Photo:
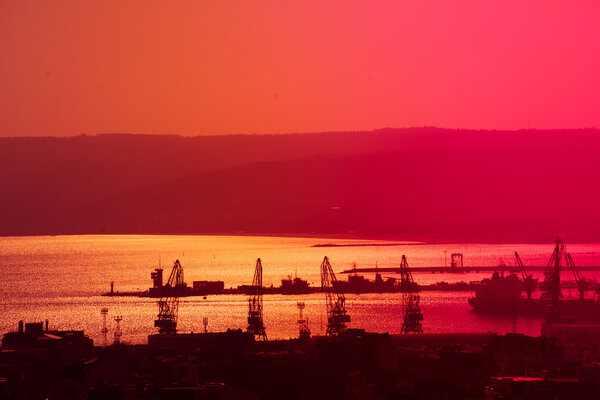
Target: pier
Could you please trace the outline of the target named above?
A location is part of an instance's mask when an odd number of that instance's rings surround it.
[[[431,267],[412,267],[411,270],[414,273],[464,273],[491,272],[498,271],[502,269],[506,272],[515,273],[519,272],[519,266],[473,266],[453,267],[433,266]],[[400,267],[367,267],[365,268],[353,268],[342,271],[341,274],[362,273],[400,273]],[[600,266],[577,266],[578,270],[585,271],[600,271]],[[546,267],[544,266],[528,266],[526,270],[533,271],[544,271]]]

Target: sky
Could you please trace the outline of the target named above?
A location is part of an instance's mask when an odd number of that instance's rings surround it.
[[[600,3],[596,0],[443,0],[351,1],[318,0],[188,1],[0,0],[0,136],[69,136],[113,132],[195,135],[249,133],[278,133],[359,130],[393,127],[431,126],[478,129],[565,128],[600,127]]]

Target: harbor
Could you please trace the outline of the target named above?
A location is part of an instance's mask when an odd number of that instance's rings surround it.
[[[401,324],[400,333],[393,334],[383,329],[365,330],[363,324],[374,319],[354,320],[355,307],[347,307],[346,296],[327,256],[320,264],[321,289],[319,305],[326,314],[324,335],[311,331],[315,324],[305,314],[306,303],[297,301],[296,334],[288,339],[268,338],[272,326],[263,311],[275,305],[265,299],[262,259],[256,259],[252,282],[247,287],[246,317],[242,328],[229,327],[225,330],[214,330],[206,316],[196,332],[188,332],[183,322],[188,315],[178,312],[194,304],[179,301],[185,291],[184,270],[179,260],[175,261],[166,283],[156,269],[152,274],[155,289],[160,293],[152,331],[143,344],[132,345],[127,342],[122,315],[110,315],[116,326],[109,328],[109,308],[101,308],[103,341],[94,341],[82,330],[57,329],[53,322],[18,322],[18,330],[4,333],[0,353],[0,396],[6,399],[16,395],[31,398],[76,399],[80,398],[165,399],[385,398],[419,399],[424,398],[544,398],[549,395],[575,399],[595,398],[600,395],[600,323],[575,319],[561,299],[560,268],[569,268],[582,281],[562,240],[558,239],[545,271],[546,281],[541,286],[551,303],[540,330],[531,335],[519,333],[433,333],[422,329],[428,316],[425,308],[421,308],[421,295],[406,256],[402,255],[399,271],[402,293],[397,293],[400,306],[394,314]],[[501,301],[511,301],[511,291],[490,292],[498,285],[512,287],[516,297],[525,289],[529,299],[538,284],[519,262],[524,279],[495,272],[492,278],[481,282],[475,297],[502,295]],[[276,380],[277,385],[260,384],[265,375]],[[576,301],[585,300],[585,286],[579,285],[579,297]],[[297,294],[314,297],[314,292]]]
[[[296,335],[297,302],[305,302],[304,314],[310,320],[313,334],[325,334],[326,328],[319,270],[324,248],[312,248],[315,238],[175,236],[58,236],[50,237],[4,239],[1,254],[4,278],[0,285],[4,298],[4,318],[0,322],[0,334],[14,329],[14,321],[47,318],[59,322],[63,329],[85,330],[95,342],[102,343],[100,308],[109,308],[109,329],[115,324],[113,317],[122,315],[123,339],[132,344],[145,343],[152,331],[159,297],[137,297],[153,285],[150,275],[158,265],[159,255],[164,261],[164,283],[175,259],[179,259],[185,271],[185,281],[193,287],[193,281],[223,281],[226,289],[250,285],[257,255],[263,261],[264,310],[265,323],[273,339],[287,339]],[[421,290],[421,308],[424,315],[423,330],[427,333],[497,332],[502,334],[514,332],[534,335],[540,332],[543,317],[529,316],[497,315],[473,312],[468,300],[476,295],[474,289],[454,291],[452,286],[468,285],[491,278],[492,272],[461,274],[422,274],[414,271],[426,265],[444,264],[444,250],[449,248],[464,255],[465,263],[497,265],[501,256],[509,266],[514,260],[514,251],[518,250],[526,265],[546,264],[553,249],[552,243],[540,245],[450,245],[366,246],[327,248],[328,257],[340,283],[347,281],[347,275],[340,273],[356,265],[400,265],[399,249],[406,253],[415,282],[422,288],[439,286],[439,290]],[[209,330],[246,329],[247,293],[181,297],[180,324],[183,332],[198,332],[203,326],[203,318],[208,318]],[[402,292],[384,293],[354,293],[345,290],[347,304],[353,315],[351,326],[361,326],[368,330],[400,334],[401,322],[396,315],[401,312]],[[268,293],[271,285],[280,286],[281,280],[296,275],[312,287],[316,292],[296,295]],[[600,255],[600,246],[569,243],[568,248],[577,264],[592,264],[596,253]],[[580,297],[569,272],[562,280],[565,299]],[[115,292],[135,292],[135,296],[100,296],[110,290],[110,281],[115,282]],[[594,271],[586,273],[581,274],[592,281],[598,277]],[[32,249],[34,256],[23,256],[23,248]],[[400,276],[381,273],[383,280]],[[530,271],[537,278],[543,282],[543,274]],[[365,279],[374,282],[373,276],[365,274]],[[232,249],[240,249],[233,258]],[[593,291],[586,294],[589,299],[594,295]],[[322,239],[326,244],[332,239]]]
[[[354,294],[379,293],[402,293],[404,289],[399,278],[383,278],[378,272],[374,280],[369,279],[361,275],[354,274],[339,282],[345,292]],[[181,297],[205,297],[211,295],[238,295],[251,293],[252,287],[248,285],[240,285],[234,288],[225,288],[224,281],[193,281],[191,287],[185,284],[181,292]],[[319,287],[313,287],[304,279],[291,275],[281,280],[281,286],[269,286],[263,287],[263,294],[268,295],[298,295],[318,293],[323,290]],[[110,285],[110,291],[102,294],[102,296],[115,297],[141,297],[160,298],[164,292],[165,287],[162,283],[162,275],[164,271],[162,268],[157,268],[150,274],[154,285],[145,291],[121,291],[115,290],[114,281]],[[443,281],[425,285],[419,285],[419,290],[426,291],[474,291],[479,282],[464,282],[448,283]]]
[[[2,1],[0,112],[0,400],[600,400],[600,170],[595,163],[600,153],[598,52],[600,1],[411,1],[124,1]]]

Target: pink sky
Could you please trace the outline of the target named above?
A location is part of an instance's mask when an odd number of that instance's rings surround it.
[[[513,0],[283,1],[90,1],[7,1],[0,1],[0,136],[66,136],[107,132],[202,134],[303,132],[431,125],[454,128],[494,128],[503,129],[536,128],[571,128],[600,126],[600,1]]]

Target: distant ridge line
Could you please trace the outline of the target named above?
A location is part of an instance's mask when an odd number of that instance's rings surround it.
[[[336,243],[332,243],[314,244],[310,247],[316,248],[339,247],[383,247],[400,246],[419,245],[423,245],[428,244],[423,242],[405,242],[401,243],[350,243],[346,244]]]

